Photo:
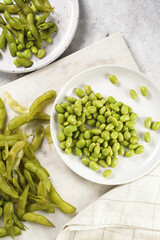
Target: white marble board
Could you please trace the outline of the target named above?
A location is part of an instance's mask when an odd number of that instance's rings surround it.
[[[29,107],[33,100],[41,94],[50,89],[54,89],[58,93],[62,86],[75,75],[84,70],[91,67],[104,64],[117,64],[129,67],[138,70],[138,68],[122,36],[118,33],[113,35],[98,42],[69,56],[58,61],[42,69],[21,78],[0,88],[0,97],[7,90],[10,94],[22,104]],[[56,152],[56,151],[53,145],[51,151],[44,139],[41,150],[36,154],[41,163],[46,167],[50,174],[53,183],[57,190],[64,199],[76,206],[77,210],[75,214],[71,215],[67,215],[61,212],[57,208],[55,214],[45,214],[55,225],[57,227],[54,229],[36,224],[32,224],[28,223],[26,224],[30,229],[22,233],[23,235],[16,238],[18,240],[26,240],[31,239],[38,240],[42,239],[55,240],[58,234],[58,233],[65,223],[87,206],[97,199],[109,190],[112,186],[106,186],[93,183],[86,180],[80,177],[73,172],[65,165]],[[8,115],[8,120],[16,116],[16,113],[14,112],[7,106],[6,107]],[[26,128],[31,132],[34,125],[31,125]],[[46,111],[50,113],[52,105],[47,107]]]

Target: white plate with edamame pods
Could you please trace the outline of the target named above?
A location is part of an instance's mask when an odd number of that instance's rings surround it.
[[[144,122],[145,118],[151,117],[153,122],[160,121],[160,111],[158,111],[158,104],[160,101],[160,89],[152,83],[145,75],[125,67],[113,65],[104,65],[102,66],[97,66],[80,73],[71,79],[63,88],[58,95],[55,101],[52,109],[50,127],[51,125],[51,133],[56,150],[66,165],[76,173],[82,177],[93,182],[106,185],[111,185],[124,184],[138,179],[146,174],[154,168],[160,162],[160,131],[155,131],[151,129],[145,129]],[[101,93],[106,99],[110,96],[113,96],[117,102],[122,102],[131,107],[138,116],[135,121],[136,123],[135,128],[137,132],[139,140],[139,144],[144,146],[144,152],[141,154],[135,154],[130,158],[118,155],[118,165],[114,168],[109,166],[106,168],[99,167],[98,171],[93,171],[89,166],[85,166],[81,161],[82,157],[76,156],[73,152],[69,155],[65,154],[64,150],[60,147],[60,143],[58,139],[58,134],[60,130],[58,120],[58,115],[55,109],[56,105],[67,101],[67,97],[74,97],[78,99],[75,93],[76,88],[84,89],[86,85],[90,85],[93,93]],[[149,93],[147,97],[143,96],[140,91],[141,86],[147,87]],[[115,75],[118,79],[118,84],[113,84],[109,79],[110,74]],[[148,143],[144,141],[144,134],[149,131],[151,136],[151,141]],[[134,89],[137,94],[137,100],[132,99],[129,93],[130,89]],[[112,175],[108,177],[103,177],[103,172],[108,169],[112,170]],[[89,129],[97,127],[95,125],[89,127]]]
[[[13,62],[16,58],[11,56],[8,45],[7,43],[6,46],[1,52],[0,61],[0,71],[4,72],[13,73],[24,73],[34,71],[43,67],[49,64],[58,58],[67,48],[71,42],[75,34],[77,27],[79,19],[79,7],[78,0],[53,0],[55,1],[48,0],[52,7],[55,7],[54,11],[51,13],[47,19],[47,22],[52,22],[56,23],[57,27],[56,33],[51,34],[51,38],[53,38],[53,43],[48,43],[44,40],[42,46],[45,50],[46,54],[42,59],[36,58],[36,54],[32,54],[30,60],[33,61],[33,65],[27,68],[23,67],[19,67],[15,66]],[[11,14],[12,17],[18,17],[20,16]],[[1,15],[5,21],[3,12]],[[0,3],[4,3],[3,0],[0,0]],[[46,13],[40,13],[41,16]],[[2,30],[1,28],[0,33],[1,35]],[[14,0],[13,1],[14,5],[15,4]],[[20,52],[23,54],[23,51]]]

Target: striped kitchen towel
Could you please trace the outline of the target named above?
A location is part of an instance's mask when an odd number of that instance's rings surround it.
[[[96,201],[81,212],[66,225],[60,233],[56,240],[160,240],[160,165],[153,170],[153,171],[142,178],[134,182],[124,185],[119,186],[115,188],[108,192]]]

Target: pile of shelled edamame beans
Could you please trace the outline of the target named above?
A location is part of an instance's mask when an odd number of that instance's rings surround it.
[[[61,130],[58,135],[61,149],[63,149],[66,154],[69,154],[73,151],[77,156],[82,157],[81,161],[84,165],[88,166],[93,170],[98,170],[100,165],[103,169],[109,167],[114,168],[118,165],[118,154],[129,158],[136,154],[141,154],[144,150],[144,146],[139,144],[139,139],[135,129],[137,114],[132,111],[132,108],[122,102],[116,101],[113,96],[109,96],[107,99],[100,94],[102,93],[92,93],[91,86],[87,85],[84,90],[77,88],[74,93],[80,98],[71,97],[67,97],[67,101],[56,105],[56,110],[58,113],[58,122]],[[148,117],[145,121],[145,128],[151,128],[157,131],[160,126],[160,122],[156,122],[152,124],[152,119]],[[109,75],[109,80],[114,84],[118,84],[118,78],[114,75]],[[148,96],[148,91],[146,87],[142,86],[140,90],[144,97]],[[112,173],[112,169],[108,169],[102,173],[104,177],[109,177]],[[131,97],[136,100],[137,94],[135,90],[131,89],[129,92]],[[146,132],[144,136],[145,141],[150,142],[151,138],[149,132]]]
[[[50,100],[54,99],[56,95],[55,91],[49,90],[37,98],[31,105],[29,109],[20,105],[17,101],[13,100],[10,96],[9,102],[10,106],[21,114],[10,120],[6,126],[6,116],[7,116],[3,100],[0,97],[0,132],[1,130],[0,139],[0,217],[3,216],[4,227],[0,227],[0,238],[7,236],[11,236],[14,240],[14,237],[21,234],[21,230],[27,229],[22,221],[26,221],[35,222],[44,225],[54,227],[54,226],[45,216],[34,213],[37,211],[44,211],[50,213],[54,213],[57,207],[65,213],[70,214],[77,210],[72,205],[64,201],[57,192],[51,182],[48,171],[44,168],[36,157],[35,153],[41,146],[44,136],[46,137],[48,143],[51,143],[50,126],[48,125],[45,129],[42,123],[49,123],[50,117],[48,114],[42,111],[42,107]],[[30,133],[29,135],[23,130],[20,127],[27,123],[31,123],[36,121],[38,125],[32,136],[32,142],[27,139],[31,137]]]
[[[39,59],[43,58],[46,54],[45,49],[41,48],[44,44],[43,41],[48,43],[52,43],[52,38],[49,36],[57,30],[57,25],[52,22],[46,22],[47,17],[49,16],[54,9],[47,0],[32,0],[32,4],[30,0],[15,0],[16,4],[13,4],[12,0],[4,0],[4,3],[0,3],[0,12],[4,13],[5,21],[0,15],[0,25],[2,29],[2,32],[0,36],[0,49],[4,50],[7,42],[8,44],[10,53],[12,57],[18,57],[14,60],[14,64],[18,67],[22,66],[26,67],[30,67],[34,63],[30,60],[32,53],[36,55]],[[18,13],[19,17],[11,16]],[[42,13],[42,15],[39,14]]]

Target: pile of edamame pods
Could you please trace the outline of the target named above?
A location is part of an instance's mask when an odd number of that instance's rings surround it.
[[[22,66],[25,67],[30,67],[34,63],[30,59],[33,53],[40,59],[44,57],[46,53],[42,46],[44,45],[43,40],[48,43],[52,43],[52,38],[49,36],[57,30],[57,25],[52,22],[45,22],[47,18],[54,9],[47,0],[32,0],[32,4],[30,0],[14,0],[16,4],[13,4],[12,0],[4,0],[4,3],[0,3],[0,12],[4,13],[5,21],[0,15],[0,25],[2,29],[2,32],[0,36],[0,49],[5,49],[6,43],[8,43],[10,53],[12,57],[18,57],[14,60],[14,64],[18,67]],[[11,14],[18,14],[19,17],[12,16]],[[39,14],[42,13],[42,15]]]
[[[50,116],[41,110],[47,102],[54,99],[56,95],[55,91],[49,90],[36,99],[25,113],[19,115],[14,118],[5,126],[6,114],[5,106],[3,101],[0,97],[0,129],[2,133],[0,136],[0,216],[3,216],[4,227],[0,227],[0,237],[11,236],[14,240],[14,237],[21,234],[21,230],[25,230],[25,224],[21,221],[26,221],[35,222],[44,225],[54,227],[54,226],[45,216],[33,213],[36,211],[45,211],[50,213],[54,213],[56,207],[60,209],[65,213],[71,214],[77,209],[63,200],[56,191],[50,180],[48,171],[43,167],[35,156],[35,152],[41,145],[44,135],[46,136],[48,143],[51,143],[50,127],[48,125],[45,129],[41,123],[44,122],[46,123],[50,121]],[[37,122],[39,124],[33,135],[33,140],[29,143],[27,134],[19,128],[24,125],[33,122]],[[27,109],[15,102],[16,108],[20,112]],[[12,104],[14,108],[14,100]]]
[[[144,150],[144,146],[139,144],[139,139],[135,129],[137,114],[132,111],[132,108],[122,102],[116,101],[113,96],[109,96],[107,99],[99,93],[94,94],[91,89],[91,86],[87,85],[84,90],[77,88],[74,93],[80,98],[71,97],[67,97],[67,101],[56,105],[56,110],[58,113],[58,122],[61,130],[58,135],[61,149],[63,149],[66,154],[70,154],[73,151],[77,156],[82,157],[81,161],[84,165],[88,166],[93,170],[98,170],[100,165],[103,169],[108,167],[115,168],[118,163],[118,154],[129,158],[136,154],[141,154]],[[145,128],[151,128],[157,131],[160,126],[160,122],[156,122],[152,124],[152,119],[148,118],[145,121]],[[114,84],[118,84],[118,78],[114,75],[110,75],[109,80]],[[112,173],[112,169],[108,169],[102,173],[104,177],[109,177]],[[148,96],[148,90],[144,86],[140,89],[143,96]],[[150,142],[151,138],[149,132],[145,132],[144,139],[146,142]],[[137,99],[137,94],[133,89],[129,92],[133,99]]]

